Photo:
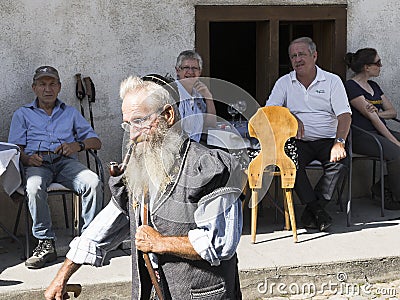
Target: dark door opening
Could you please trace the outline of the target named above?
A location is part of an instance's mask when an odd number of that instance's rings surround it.
[[[256,96],[256,22],[210,22],[210,77],[224,80],[234,84],[243,89],[255,98]],[[227,119],[231,118],[227,112],[227,105],[223,103],[216,101],[215,105],[217,111],[217,115]]]
[[[279,77],[284,75],[292,71],[291,63],[289,57],[288,52],[288,48],[291,41],[297,38],[306,36],[314,39],[313,28],[313,22],[281,22],[279,25]]]
[[[290,65],[287,52],[289,42],[300,35],[311,36],[317,45],[318,57],[317,64],[322,68],[337,74],[344,80],[346,76],[346,67],[342,60],[346,53],[347,21],[347,5],[341,5],[226,5],[197,5],[195,18],[196,48],[204,58],[203,75],[227,80],[243,88],[255,98],[259,104],[263,105],[277,79],[290,70]],[[225,115],[227,110],[217,108],[220,115]]]
[[[257,64],[261,62],[269,74],[271,68],[267,61],[267,57],[270,49],[266,49],[266,53],[256,52],[264,42],[259,40],[266,40],[267,38],[260,29],[264,24],[257,22],[237,21],[239,22],[210,22],[209,25],[209,71],[210,77],[225,80],[238,86],[244,90],[261,103],[265,103],[265,99],[260,99],[260,92],[257,93],[257,83],[260,84],[260,73],[257,73]],[[283,21],[279,23],[278,50],[278,57],[274,58],[279,65],[278,77],[274,79],[269,88],[264,94],[264,98],[268,96],[276,79],[281,76],[288,73],[292,70],[291,64],[288,55],[288,48],[289,44],[293,39],[304,36],[310,37],[317,43],[317,49],[325,49],[319,53],[317,64],[326,69],[332,69],[331,60],[332,53],[325,36],[320,33],[324,32],[328,32],[333,23],[329,21]],[[229,117],[226,104],[216,101],[216,106],[217,114],[224,118]]]

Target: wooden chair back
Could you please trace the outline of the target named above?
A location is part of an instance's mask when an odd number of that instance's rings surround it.
[[[258,156],[249,163],[248,172],[249,187],[252,189],[260,189],[262,186],[262,176],[266,167],[273,165],[279,167],[281,179],[282,188],[293,188],[296,175],[296,168],[295,164],[285,153],[284,148],[286,141],[291,137],[295,137],[297,132],[298,126],[297,120],[290,112],[288,108],[277,106],[260,107],[254,116],[249,121],[249,135],[258,139],[261,147],[261,150]]]

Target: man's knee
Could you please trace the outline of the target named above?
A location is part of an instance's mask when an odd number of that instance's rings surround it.
[[[102,188],[102,183],[96,173],[88,169],[83,171],[82,171],[80,175],[79,176],[82,183],[88,188],[86,189],[97,190],[101,188]]]
[[[342,174],[347,172],[348,170],[348,166],[343,162],[327,162],[322,164],[325,171],[332,172],[332,174],[336,173],[338,174]]]
[[[46,192],[47,187],[46,186],[43,178],[39,176],[35,175],[28,178],[26,184],[26,191],[29,197],[29,195],[30,195],[34,196],[41,191]]]

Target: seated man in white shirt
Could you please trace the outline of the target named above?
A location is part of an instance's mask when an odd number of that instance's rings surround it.
[[[305,228],[316,228],[324,232],[332,223],[332,219],[323,208],[331,199],[337,185],[342,179],[346,171],[345,162],[346,154],[345,143],[351,123],[351,111],[344,86],[340,78],[336,75],[323,70],[316,65],[317,53],[315,44],[308,36],[293,40],[289,46],[289,56],[294,71],[278,79],[267,101],[266,106],[286,106],[298,120],[298,132],[296,138],[296,145],[298,149],[298,159],[299,167],[296,175],[295,190],[300,199],[306,206],[301,219]],[[324,173],[314,190],[309,180],[305,168],[313,159],[321,162],[324,169]]]

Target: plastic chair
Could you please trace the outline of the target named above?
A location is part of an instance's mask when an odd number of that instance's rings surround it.
[[[52,196],[61,195],[63,202],[64,216],[66,228],[69,228],[69,224],[67,207],[66,196],[71,195],[72,197],[72,216],[73,222],[72,231],[72,235],[75,236],[80,234],[81,204],[81,198],[71,190],[58,183],[51,183],[47,190],[49,197]],[[25,238],[26,248],[25,246],[26,257],[30,257],[30,243],[29,245],[30,226],[29,222],[30,214],[28,207],[28,201],[24,186],[25,186],[26,181],[23,164],[20,162],[21,175],[23,184],[21,186],[16,192],[24,197],[19,203],[17,215],[14,226],[14,235],[16,235],[20,220],[21,213],[24,205],[25,207]],[[101,162],[97,155],[91,150],[85,150],[91,155],[94,160],[96,168],[96,172],[103,186],[103,202],[102,207],[104,207],[104,170]]]
[[[369,136],[373,141],[376,145],[379,150],[379,156],[370,156],[361,154],[353,153],[353,160],[371,160],[373,163],[372,181],[372,185],[376,184],[375,183],[376,173],[376,163],[379,162],[379,174],[381,190],[381,217],[384,217],[384,204],[385,200],[384,189],[384,167],[385,161],[383,157],[383,150],[382,146],[380,142],[374,135],[367,131],[353,124],[352,123],[351,127],[353,131],[353,134],[359,134],[357,135],[363,134]],[[396,118],[391,118],[389,119],[400,124],[400,120]]]
[[[257,220],[258,198],[258,192],[262,186],[262,178],[264,172],[272,172],[273,175],[279,175],[281,179],[281,184],[284,194],[285,229],[289,231],[291,225],[294,241],[297,242],[297,232],[294,208],[292,195],[296,174],[296,167],[294,163],[286,154],[284,150],[285,142],[291,137],[296,136],[298,125],[296,118],[290,112],[287,108],[278,106],[270,106],[268,107],[259,108],[255,115],[249,121],[249,135],[259,140],[261,148],[260,152],[250,163],[248,169],[248,178],[249,186],[252,191],[251,201],[252,205],[251,222],[251,241],[255,244],[256,236]],[[277,166],[280,172],[275,172],[273,168],[266,168],[269,166]]]
[[[370,156],[356,153],[352,153],[352,161],[363,160],[371,160],[373,163],[372,181],[372,185],[376,184],[375,183],[376,171],[376,162],[379,162],[379,166],[381,190],[381,217],[384,217],[384,164],[385,162],[383,156],[383,150],[382,146],[380,142],[374,135],[367,131],[353,124],[351,126],[352,130],[352,134],[357,135],[365,135],[369,136],[376,145],[379,150],[379,156]],[[351,200],[349,204],[351,211]]]

